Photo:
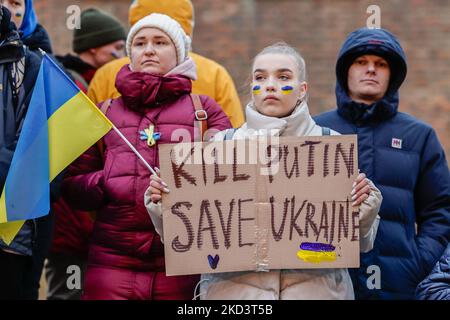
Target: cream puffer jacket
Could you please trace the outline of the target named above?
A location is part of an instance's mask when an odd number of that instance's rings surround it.
[[[272,270],[268,272],[256,272],[252,271],[203,274],[199,283],[200,289],[199,297],[203,299],[216,300],[220,299],[235,300],[269,300],[308,299],[312,300],[341,299],[354,299],[354,293],[352,283],[347,269],[299,269],[297,270]],[[246,110],[247,122],[233,134],[233,139],[241,139],[250,138],[256,135],[305,136],[322,136],[322,128],[316,124],[310,115],[307,103],[303,101],[294,111],[291,115],[284,118],[276,118],[263,115],[256,111],[252,105],[247,105]],[[370,196],[360,205],[360,252],[367,252],[372,249],[377,231],[380,217],[378,215],[382,200],[381,193],[370,180],[371,189]],[[150,190],[148,189],[144,197],[146,207],[158,233],[162,236],[162,212],[160,203],[156,204],[150,200]],[[219,132],[213,139],[217,141],[224,140],[225,132]],[[332,130],[330,135],[340,135]]]

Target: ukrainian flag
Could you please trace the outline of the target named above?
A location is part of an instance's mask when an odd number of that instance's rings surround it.
[[[37,218],[48,214],[50,209],[50,183],[60,172],[109,131],[113,125],[104,115],[46,54],[44,54],[38,75],[18,142],[0,198],[0,236],[6,244],[11,243],[23,224],[25,220]]]

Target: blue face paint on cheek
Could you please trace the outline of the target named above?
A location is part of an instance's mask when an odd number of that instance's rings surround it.
[[[291,86],[283,86],[281,89],[282,94],[286,94],[284,95],[290,94],[292,93],[294,88]]]
[[[257,95],[261,94],[261,86],[259,85],[255,85],[252,89],[253,94]]]

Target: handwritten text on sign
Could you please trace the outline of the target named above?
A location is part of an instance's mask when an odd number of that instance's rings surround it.
[[[238,140],[203,143],[168,145],[160,145],[161,173],[161,177],[169,186],[171,192],[162,198],[166,264],[167,275],[254,270],[312,268],[338,268],[359,266],[359,221],[357,208],[352,208],[350,196],[352,185],[358,173],[356,136],[328,136],[324,137],[280,138],[275,142],[266,140]]]

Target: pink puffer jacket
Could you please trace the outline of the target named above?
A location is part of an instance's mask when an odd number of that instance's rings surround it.
[[[152,224],[144,205],[144,193],[149,184],[151,173],[118,135],[113,130],[104,137],[105,153],[104,165],[96,145],[92,147],[71,165],[63,186],[63,191],[72,205],[84,210],[98,210],[90,246],[88,265],[122,268],[140,271],[165,272],[163,245]],[[193,104],[190,96],[191,82],[188,78],[180,76],[171,76],[170,79],[147,74],[133,73],[125,66],[118,75],[116,85],[123,96],[112,101],[106,115],[134,146],[150,165],[159,167],[158,144],[171,143],[171,134],[175,129],[184,128],[188,130],[193,138],[195,117]],[[208,115],[208,128],[223,130],[231,127],[229,120],[218,104],[207,96],[199,96],[202,104]],[[155,126],[155,132],[161,133],[161,137],[155,146],[149,147],[146,140],[140,140],[140,131],[147,129],[151,123]]]

